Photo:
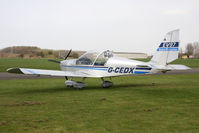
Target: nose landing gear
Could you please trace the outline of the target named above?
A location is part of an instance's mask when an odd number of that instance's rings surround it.
[[[101,80],[102,78],[102,82],[101,86],[104,88],[108,88],[114,85],[113,84],[113,83],[109,81],[105,81],[102,77]]]
[[[74,81],[73,82],[72,77],[69,79],[66,77],[65,85],[68,87],[73,87],[77,89],[82,89],[86,87],[86,83],[85,85],[84,82],[85,78],[82,79],[82,82]],[[108,88],[112,86],[113,86],[113,83],[111,81],[107,81],[103,79],[105,78],[101,78],[102,80],[102,84],[100,85],[104,88]]]

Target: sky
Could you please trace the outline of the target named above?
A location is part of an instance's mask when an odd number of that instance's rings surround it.
[[[199,41],[199,0],[0,0],[0,49],[11,46],[36,46],[41,48],[54,49],[65,49],[82,50],[103,49],[107,49],[119,52],[141,52],[149,54],[153,54],[167,32],[176,29],[180,29],[180,45],[183,49],[187,43]]]

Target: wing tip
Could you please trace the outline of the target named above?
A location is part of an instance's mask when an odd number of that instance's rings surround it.
[[[6,70],[8,73],[12,73],[23,74],[23,72],[19,69],[21,68],[9,68]]]

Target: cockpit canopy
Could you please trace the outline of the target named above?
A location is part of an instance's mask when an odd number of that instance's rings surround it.
[[[104,66],[108,59],[112,57],[113,57],[113,52],[108,50],[104,51],[97,51],[91,50],[93,51],[89,51],[84,54],[77,59],[76,64],[79,65],[91,65]]]

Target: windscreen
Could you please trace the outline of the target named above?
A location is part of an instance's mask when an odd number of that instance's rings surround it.
[[[99,53],[97,52],[96,52],[90,51],[92,52],[88,52],[84,54],[80,57],[78,59],[76,62],[77,65],[92,65],[97,57]]]

